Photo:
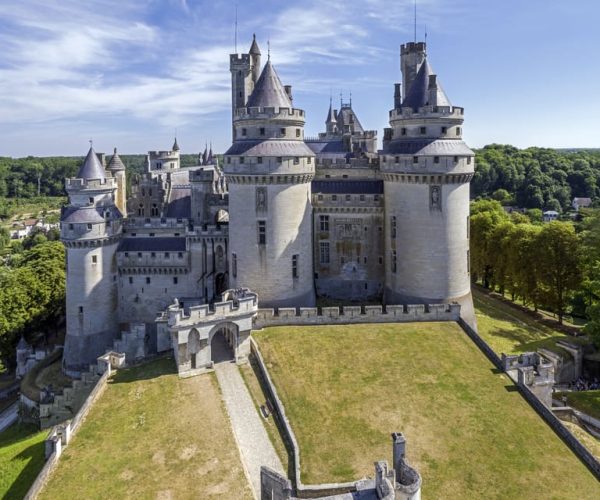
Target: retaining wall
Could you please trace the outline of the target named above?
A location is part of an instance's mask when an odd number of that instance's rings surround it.
[[[534,393],[525,385],[517,381],[515,384],[521,394],[530,405],[546,422],[552,429],[571,449],[595,476],[600,481],[600,461],[593,456],[581,443],[562,423],[556,415],[536,397]],[[502,364],[501,360],[498,356],[484,340],[467,324],[461,319],[457,322],[467,334],[498,369],[502,370]]]
[[[49,433],[45,443],[46,447],[46,463],[38,475],[23,500],[35,500],[43,488],[52,472],[56,467],[63,448],[68,445],[71,439],[77,431],[83,422],[96,401],[103,393],[106,388],[108,380],[114,368],[124,366],[124,356],[117,353],[110,352],[98,358],[98,368],[104,370],[100,378],[73,419],[53,427]]]
[[[414,304],[412,305],[389,305],[385,306],[377,305],[333,307],[306,307],[296,308],[258,309],[254,322],[254,328],[258,329],[269,326],[288,325],[351,324],[355,323],[416,322],[447,321],[459,321],[461,305],[457,304]]]

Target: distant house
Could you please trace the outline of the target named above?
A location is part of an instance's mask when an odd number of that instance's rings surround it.
[[[581,208],[587,208],[591,206],[592,202],[591,198],[583,197],[575,197],[572,202],[572,207],[577,211]]]
[[[11,234],[11,239],[22,239],[26,237],[30,234],[34,227],[41,227],[42,223],[38,219],[31,218],[21,221],[13,223],[13,230]]]
[[[543,220],[544,222],[548,222],[553,221],[558,219],[559,213],[553,210],[543,211]]]

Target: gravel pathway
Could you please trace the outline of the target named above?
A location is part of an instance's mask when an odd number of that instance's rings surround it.
[[[282,464],[269,438],[247,388],[242,378],[237,365],[231,362],[215,363],[215,370],[227,411],[230,418],[236,441],[239,447],[244,467],[249,477],[255,497],[260,499],[260,466],[265,465],[276,471],[285,474]]]

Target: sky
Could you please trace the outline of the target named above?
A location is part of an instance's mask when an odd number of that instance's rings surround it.
[[[189,0],[0,0],[0,156],[85,155],[91,138],[97,151],[109,152],[116,146],[124,155],[171,147],[175,133],[183,153],[196,153],[211,141],[216,152],[224,152],[231,143],[231,109],[229,55],[235,51],[235,2]],[[492,143],[506,143],[521,147],[600,147],[600,3],[596,0],[418,0],[416,29],[419,42],[427,35],[428,59],[453,104],[465,108],[464,138],[471,147],[480,147]],[[381,140],[393,102],[394,83],[400,81],[399,44],[414,40],[414,0],[296,0],[238,0],[237,52],[247,52],[255,32],[265,64],[269,40],[272,62],[283,83],[293,85],[294,105],[306,111],[306,137],[322,132],[331,95],[337,105],[342,92],[346,102],[352,92],[353,107],[365,129],[376,129]]]

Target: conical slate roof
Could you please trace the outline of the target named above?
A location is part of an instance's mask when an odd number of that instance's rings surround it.
[[[117,148],[115,146],[114,151],[114,153],[111,159],[108,164],[107,169],[108,170],[112,171],[125,170],[125,167],[117,152]]]
[[[325,124],[331,123],[335,123],[336,121],[336,117],[332,106],[332,102],[330,98],[330,104]]]
[[[261,55],[261,53],[257,43],[255,34],[253,34],[253,39],[250,50],[249,49],[249,54],[254,55]]]
[[[175,137],[173,146],[172,147],[172,151],[179,151],[180,149],[177,140],[177,138]]]
[[[104,169],[93,148],[91,146],[82,166],[81,167],[77,175],[77,178],[86,179],[86,180],[95,179],[99,179],[103,180],[107,177]]]
[[[257,82],[254,90],[247,102],[247,107],[257,107],[292,108],[292,104],[278,76],[269,60],[266,64]]]
[[[402,104],[402,107],[409,107],[416,111],[423,106],[429,105],[429,76],[434,74],[428,61],[425,59],[419,70],[415,79],[408,90],[405,98]],[[437,85],[437,106],[451,106],[450,102],[438,80]]]

